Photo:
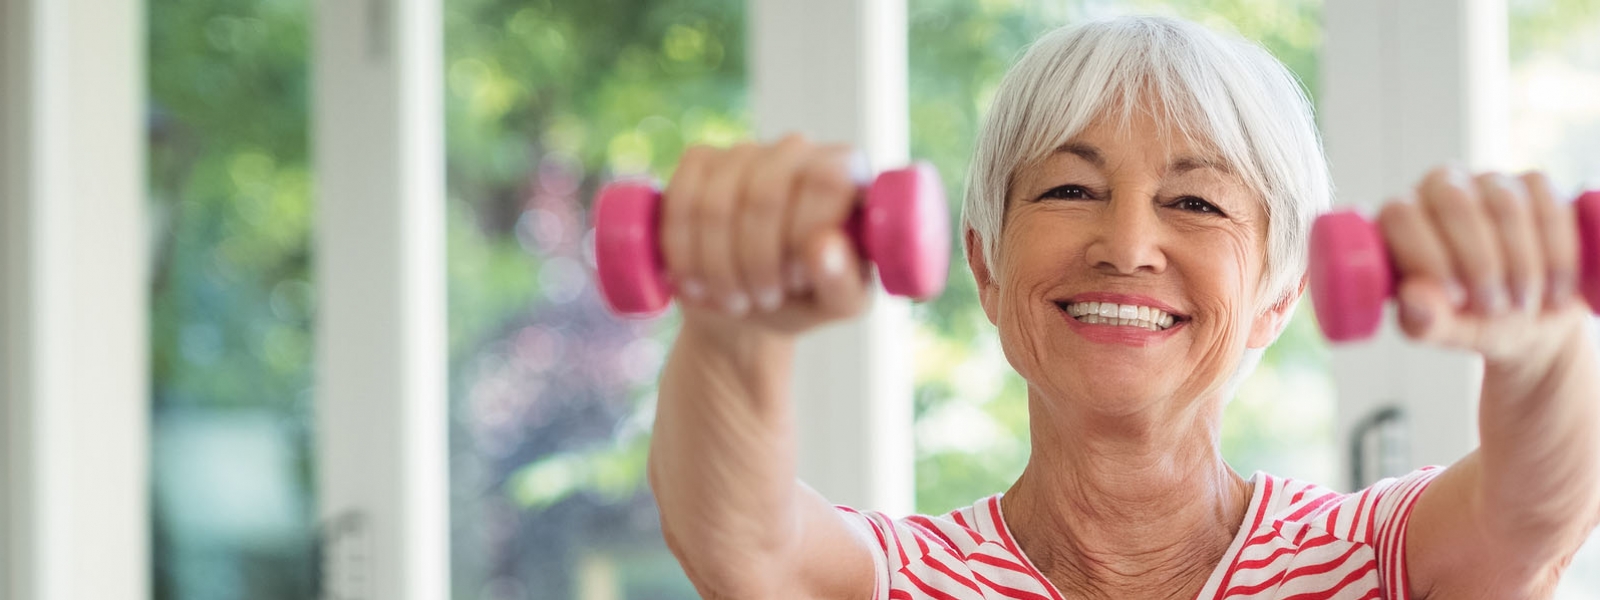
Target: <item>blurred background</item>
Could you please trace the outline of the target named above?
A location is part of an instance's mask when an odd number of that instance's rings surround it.
[[[464,600],[665,600],[697,597],[665,547],[644,473],[655,377],[675,329],[674,318],[624,322],[606,315],[589,280],[586,244],[588,199],[610,174],[645,172],[665,180],[686,145],[731,143],[752,136],[747,77],[746,6],[739,0],[443,0],[447,196],[449,547],[452,598]],[[156,600],[306,599],[319,596],[313,352],[317,312],[310,131],[310,0],[147,0],[149,243],[152,583]],[[1004,69],[1040,32],[1085,19],[1137,11],[1178,15],[1257,40],[1299,75],[1316,99],[1323,39],[1322,0],[908,0],[910,155],[933,162],[944,176],[955,217],[976,129]],[[1005,489],[1027,458],[1025,389],[1006,364],[959,256],[943,297],[913,307],[915,510],[937,514]],[[1511,159],[1515,165],[1545,167],[1567,186],[1578,185],[1600,166],[1600,4],[1589,0],[1509,0]],[[1327,345],[1316,331],[1308,303],[1228,408],[1223,451],[1240,474],[1258,470],[1347,488]],[[1600,598],[1600,553],[1587,552],[1573,565],[1558,598]]]

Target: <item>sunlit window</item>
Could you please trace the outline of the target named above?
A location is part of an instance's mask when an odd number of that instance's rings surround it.
[[[675,320],[623,321],[606,314],[591,283],[586,214],[592,194],[606,179],[621,174],[651,174],[664,180],[686,144],[732,142],[746,137],[743,5],[736,0],[675,0],[645,3],[560,2],[517,0],[449,0],[445,1],[449,188],[448,226],[451,382],[452,574],[456,597],[489,600],[534,598],[609,599],[689,599],[698,597],[663,543],[656,510],[644,478],[655,382]]]
[[[315,596],[311,367],[315,285],[310,273],[312,212],[308,158],[308,77],[307,2],[152,0],[147,3],[149,179],[152,217],[151,342],[152,372],[153,586],[156,599],[309,598]]]
[[[1600,188],[1600,104],[1594,101],[1600,97],[1600,4],[1564,0],[1515,0],[1511,1],[1510,53],[1510,148],[1508,153],[1512,168],[1547,170],[1561,192],[1575,194],[1580,188]],[[1600,543],[1592,537],[1565,574],[1555,597],[1559,600],[1600,599]]]

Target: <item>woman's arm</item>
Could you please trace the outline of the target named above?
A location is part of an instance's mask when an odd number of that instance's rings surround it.
[[[790,387],[795,336],[818,324],[859,314],[866,303],[866,279],[839,228],[853,201],[856,190],[841,149],[815,146],[794,136],[771,146],[742,145],[726,151],[699,147],[687,152],[665,193],[662,235],[669,274],[679,285],[683,324],[662,373],[648,471],[668,545],[702,595],[708,598],[831,598],[864,600],[873,594],[873,559],[864,540],[831,505],[796,479],[796,440]],[[761,296],[780,291],[779,303]]]
[[[1486,362],[1479,411],[1480,448],[1443,472],[1420,497],[1412,514],[1406,549],[1411,590],[1418,598],[1548,598],[1567,563],[1600,520],[1600,362],[1589,326],[1590,310],[1575,292],[1579,262],[1576,226],[1569,206],[1556,203],[1546,178],[1535,173],[1516,180],[1490,173],[1471,181],[1449,169],[1431,173],[1418,190],[1417,202],[1386,209],[1381,219],[1401,273],[1401,325],[1415,339],[1482,353]]]
[[[869,598],[873,585],[872,562],[864,540],[858,537],[829,503],[797,481],[793,413],[788,391],[793,342],[757,334],[730,344],[706,342],[698,332],[685,331],[675,346],[662,375],[649,470],[668,544],[700,591],[706,598]]]

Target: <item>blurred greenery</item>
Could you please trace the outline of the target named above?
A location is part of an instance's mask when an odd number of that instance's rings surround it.
[[[642,475],[654,373],[673,329],[673,319],[628,324],[605,317],[587,284],[584,208],[597,183],[616,174],[667,175],[686,144],[731,142],[747,135],[743,3],[736,0],[445,0],[448,202],[447,206],[454,594],[462,598],[575,597],[584,583],[573,573],[617,571],[629,598],[693,598],[665,551]],[[311,399],[315,277],[310,268],[313,205],[307,143],[307,0],[149,0],[150,166],[155,266],[152,289],[153,410],[205,414],[260,410],[276,416],[297,461],[293,492],[312,505]],[[1316,90],[1320,0],[1068,0],[1049,4],[1011,0],[909,0],[912,153],[940,168],[956,210],[977,125],[1004,69],[1036,35],[1061,24],[1130,10],[1177,14],[1258,40]],[[1006,488],[1028,457],[1025,389],[1004,361],[959,256],[945,296],[917,307],[917,509],[938,513]],[[1324,367],[1327,353],[1304,308],[1228,410],[1223,450],[1235,468],[1326,478],[1331,474],[1332,399]],[[312,514],[274,540],[231,539],[171,525],[183,503],[156,490],[156,598],[307,598],[315,595]],[[1513,53],[1534,51],[1598,8],[1588,0],[1511,0],[1514,23],[1529,33],[1514,39]],[[181,479],[183,464],[156,463],[155,469]]]

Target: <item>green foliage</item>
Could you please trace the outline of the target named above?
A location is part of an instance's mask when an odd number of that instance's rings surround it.
[[[305,67],[307,43],[303,5],[292,2],[227,1],[206,3],[154,0],[149,3],[151,124],[150,186],[158,219],[152,297],[152,355],[156,405],[272,407],[301,411],[310,380],[310,324],[315,309],[308,274],[310,221]]]
[[[581,260],[582,207],[598,182],[617,173],[647,173],[663,179],[689,143],[730,143],[747,135],[743,3],[736,0],[587,0],[450,0],[445,2],[450,336],[458,596],[485,597],[492,569],[519,569],[515,559],[486,566],[490,555],[459,546],[492,536],[497,525],[560,518],[575,500],[618,505],[643,494],[644,437],[635,429],[572,430],[571,441],[530,440],[523,421],[497,421],[508,413],[532,420],[529,397],[559,404],[538,385],[568,376],[541,372],[497,379],[493,375],[516,371],[517,336],[548,330],[578,341],[615,334],[660,342],[674,322],[591,328],[564,304]],[[283,416],[285,434],[303,454],[302,492],[312,489],[309,445],[314,278],[310,272],[312,205],[307,141],[308,3],[304,0],[149,0],[150,184],[154,214],[152,362],[154,409],[267,409]],[[1056,25],[1131,9],[1176,14],[1257,39],[1316,90],[1321,3],[1315,0],[1074,0],[1047,4],[1010,0],[912,0],[909,4],[912,154],[940,168],[956,215],[973,138],[1001,75],[1029,41]],[[917,509],[938,513],[1003,489],[1019,474],[1028,454],[1026,388],[1006,364],[959,254],[945,295],[917,308]],[[1222,445],[1235,467],[1291,471],[1319,460],[1330,436],[1324,345],[1304,309],[1229,409]],[[1549,46],[1600,13],[1592,0],[1511,0],[1514,57]],[[242,571],[288,598],[310,596],[307,568],[285,557],[308,547],[259,549],[274,558]],[[649,414],[648,382],[628,379],[612,412],[590,417],[618,424]],[[162,528],[157,534],[157,570],[172,569],[178,537]],[[483,423],[499,423],[495,432],[531,445],[507,454]],[[565,369],[607,362],[603,354],[560,356]],[[628,344],[626,350],[647,363],[660,344]],[[508,381],[520,386],[498,395],[473,395]],[[168,577],[157,573],[157,597],[170,597]]]
[[[1511,59],[1514,63],[1532,54],[1558,47],[1567,42],[1572,35],[1592,25],[1600,16],[1600,3],[1593,0],[1509,0],[1508,5],[1511,35],[1509,39]]]

